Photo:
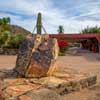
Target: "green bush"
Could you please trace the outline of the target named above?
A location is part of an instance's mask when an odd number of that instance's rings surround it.
[[[0,47],[3,47],[9,37],[10,35],[11,37],[11,33],[8,31],[3,32],[0,36]]]
[[[60,51],[59,54],[59,56],[65,56],[65,51]]]
[[[10,36],[9,36],[7,40],[5,42],[2,47],[5,48],[13,48],[13,46],[14,36],[12,35]]]
[[[15,46],[15,48],[19,48],[20,43],[22,42],[25,37],[23,36],[25,35],[20,34],[16,34],[14,38],[14,41],[13,42]]]
[[[89,34],[93,33],[100,34],[100,27],[96,26],[92,27],[88,27],[88,26],[82,30],[81,33],[85,34],[89,33]]]
[[[4,18],[0,18],[0,32],[9,31],[10,27],[10,18],[8,17],[2,17]]]
[[[3,43],[7,40],[10,35],[11,37],[11,33],[8,31],[6,31],[2,33],[1,38],[3,42]]]
[[[68,43],[67,49],[73,47],[80,47],[80,43]]]
[[[22,42],[25,36],[24,35],[20,33],[14,34],[8,31],[10,31],[10,18],[8,17],[2,17],[4,18],[0,18],[0,48],[19,48],[20,43]]]
[[[15,35],[7,31],[5,31],[5,33],[4,31],[0,37],[0,47],[3,48],[19,48],[20,43],[22,42],[25,37],[23,37],[25,36],[21,34],[17,34]]]

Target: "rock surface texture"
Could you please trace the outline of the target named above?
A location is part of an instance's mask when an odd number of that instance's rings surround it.
[[[58,52],[59,50],[58,46],[57,41],[56,39],[49,38],[49,36],[47,35],[42,35],[38,34],[34,36],[27,36],[27,38],[23,41],[19,50],[19,51],[16,63],[16,68],[14,69],[18,74],[18,76],[27,77],[39,77],[46,76],[48,74],[52,73],[52,69],[54,69],[54,65],[56,60],[58,56]]]
[[[82,89],[92,86],[96,84],[96,79],[97,77],[95,75],[79,73],[76,71],[68,69],[66,71],[65,69],[62,71],[57,71],[53,72],[52,76],[43,77],[39,78],[15,78],[12,76],[3,79],[0,84],[0,100],[57,100],[63,100],[61,95],[70,93],[74,91],[80,91]]]

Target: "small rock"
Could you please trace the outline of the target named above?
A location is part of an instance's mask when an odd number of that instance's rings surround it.
[[[40,85],[28,84],[30,85],[20,85],[10,86],[5,89],[5,92],[9,94],[9,95],[13,97],[17,97],[24,94],[24,93],[28,92],[32,90],[36,90],[36,89],[40,88]]]

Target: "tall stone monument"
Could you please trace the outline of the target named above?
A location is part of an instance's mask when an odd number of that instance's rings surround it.
[[[15,69],[14,69],[19,77],[40,77],[52,74],[52,72],[55,68],[55,62],[58,56],[59,46],[58,48],[57,40],[53,38],[49,38],[49,35],[47,34],[42,34],[42,25],[41,12],[40,14],[39,12],[36,26],[37,28],[37,34],[29,34],[26,38],[22,43],[19,49],[19,51],[16,62],[16,66]]]

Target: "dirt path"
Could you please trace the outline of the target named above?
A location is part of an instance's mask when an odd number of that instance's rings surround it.
[[[58,69],[59,67],[64,68],[70,68],[74,69],[78,71],[80,71],[84,73],[88,73],[86,72],[96,74],[98,78],[98,82],[99,82],[100,82],[100,56],[99,54],[85,53],[86,54],[82,54],[79,56],[75,56],[69,55],[63,56],[58,58],[57,62],[57,66],[59,66]],[[63,96],[62,98],[64,98],[64,100],[100,100],[100,83],[99,83],[94,87],[90,89],[85,89],[79,92],[77,92],[69,94]],[[14,67],[15,65],[16,60],[16,56],[0,56],[0,69],[10,69]]]
[[[57,65],[59,65],[61,67],[67,68],[71,68],[79,71],[85,73],[89,73],[96,74],[98,79],[97,81],[100,82],[100,55],[98,54],[87,53],[83,54],[79,55],[81,56],[76,56],[68,55],[61,57],[59,57],[57,61]],[[100,83],[97,83],[96,86],[95,86],[90,89],[85,89],[79,92],[75,92],[64,96],[64,100],[100,100]]]
[[[84,73],[92,73],[97,75],[98,77],[98,81],[100,81],[100,55],[99,54],[85,53],[84,54],[80,54],[80,56],[75,56],[69,55],[63,56],[58,58],[57,63],[58,66],[66,68],[71,68]]]
[[[16,56],[1,56],[0,54],[0,69],[11,69],[15,66],[16,60]]]

